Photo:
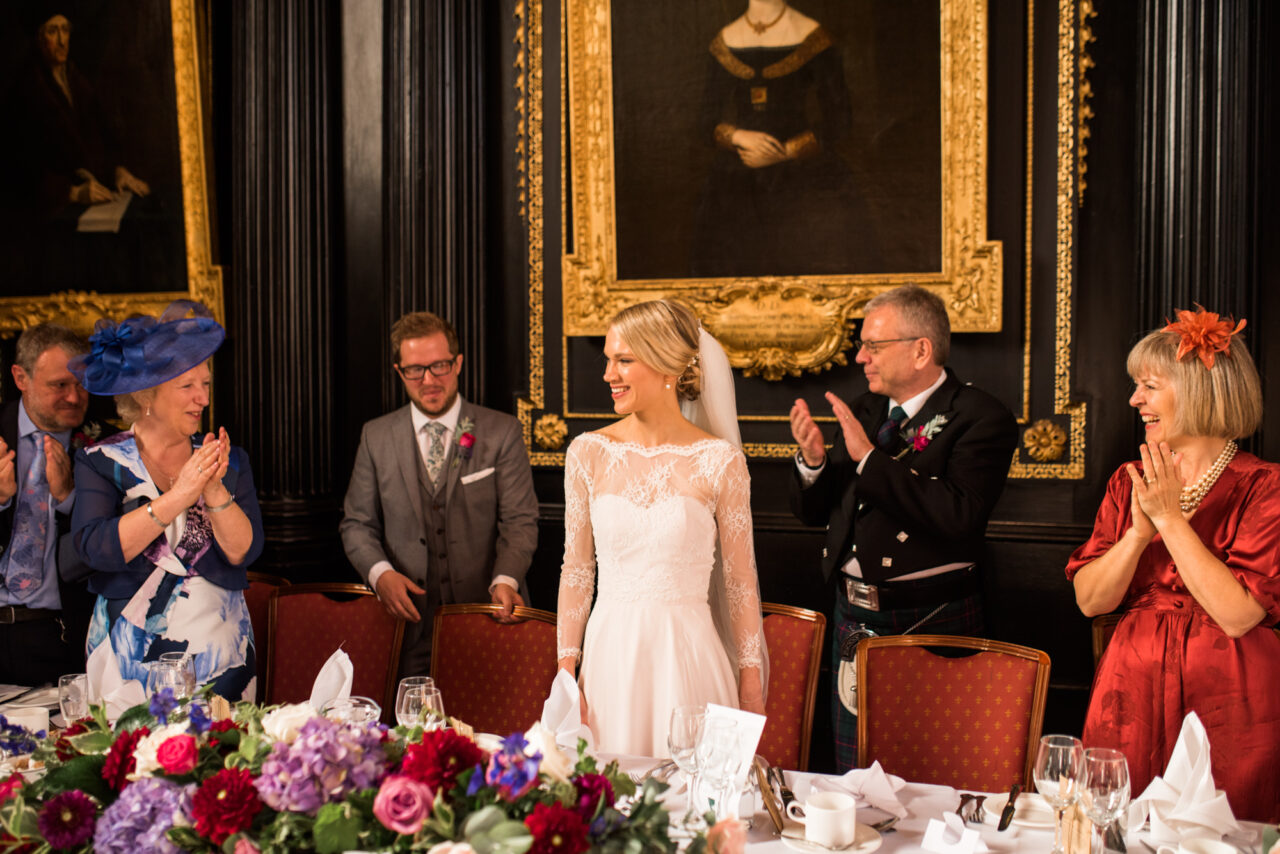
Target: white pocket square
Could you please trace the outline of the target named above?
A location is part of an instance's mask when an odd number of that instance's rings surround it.
[[[464,485],[478,481],[489,476],[495,472],[495,467],[489,467],[484,469],[461,477],[460,482]]]

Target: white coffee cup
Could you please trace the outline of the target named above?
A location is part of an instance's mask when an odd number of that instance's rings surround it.
[[[11,724],[20,724],[33,734],[39,731],[48,731],[50,722],[49,709],[42,707],[11,707],[3,713]]]
[[[1227,842],[1205,838],[1185,839],[1176,847],[1165,845],[1160,846],[1158,850],[1159,854],[1239,854],[1239,849]]]
[[[853,844],[856,834],[856,800],[849,795],[841,792],[812,792],[802,807],[796,800],[787,806],[788,817],[805,825],[805,839],[828,848],[845,848]]]

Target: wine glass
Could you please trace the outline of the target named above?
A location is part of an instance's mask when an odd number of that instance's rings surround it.
[[[444,704],[441,691],[433,685],[421,688],[422,702],[421,714],[425,717],[424,728],[428,730],[444,729],[447,722]]]
[[[186,671],[178,661],[157,661],[148,662],[148,689],[151,694],[159,694],[166,688],[171,690],[175,699],[185,696],[187,685]]]
[[[64,675],[59,678],[58,686],[59,692],[59,703],[63,719],[63,726],[68,727],[75,721],[88,715],[89,709],[87,675],[82,673]]]
[[[1084,781],[1080,795],[1087,816],[1097,830],[1092,850],[1098,854],[1106,854],[1106,830],[1118,819],[1128,805],[1130,798],[1130,784],[1126,758],[1120,751],[1107,748],[1089,748],[1084,751]]]
[[[709,806],[714,810],[717,820],[730,816],[737,806],[736,802],[731,802],[731,790],[742,761],[739,735],[735,722],[723,719],[709,719],[704,722],[695,751],[700,788],[708,790]]]
[[[672,709],[669,726],[668,743],[669,754],[676,767],[684,774],[689,794],[689,814],[694,810],[694,794],[697,788],[697,762],[696,749],[703,724],[705,720],[705,705],[682,705]]]
[[[1062,833],[1065,812],[1079,797],[1083,773],[1083,746],[1078,738],[1062,735],[1048,735],[1041,738],[1035,766],[1034,777],[1038,791],[1056,811],[1055,840],[1053,854],[1065,854]]]
[[[184,676],[184,687],[182,691],[175,691],[175,696],[181,698],[189,698],[195,693],[196,685],[196,677],[194,657],[187,652],[166,652],[160,654],[158,660],[178,669]]]
[[[434,689],[434,681],[429,677],[416,676],[402,678],[398,684],[395,710],[397,722],[402,726],[407,728],[412,727],[419,723],[423,711],[428,689]]]

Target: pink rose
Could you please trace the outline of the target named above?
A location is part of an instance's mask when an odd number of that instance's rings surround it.
[[[161,743],[156,752],[156,760],[167,774],[179,775],[189,773],[195,769],[197,762],[197,746],[195,738],[190,735],[184,734],[171,737]]]
[[[397,833],[408,835],[416,834],[431,812],[434,796],[430,787],[404,775],[393,775],[383,781],[373,804],[373,814],[385,827]]]
[[[746,840],[746,823],[736,819],[724,819],[713,826],[707,833],[707,842],[709,850],[714,854],[743,854]]]
[[[241,836],[236,841],[233,854],[260,854],[260,849],[248,838]]]
[[[922,425],[913,439],[913,449],[918,452],[924,450],[930,444],[930,439],[924,433],[924,426]]]

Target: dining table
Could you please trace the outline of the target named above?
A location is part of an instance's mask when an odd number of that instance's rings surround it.
[[[967,791],[941,785],[907,781],[896,794],[907,815],[899,819],[890,830],[878,834],[877,840],[842,850],[844,854],[869,854],[872,850],[891,854],[913,854],[930,851],[922,845],[930,821],[955,813]],[[1054,842],[1053,825],[1028,826],[1019,820],[1002,832],[997,829],[999,811],[988,811],[983,823],[969,822],[963,826],[977,831],[988,851],[996,852],[1051,852]],[[821,854],[829,850],[791,838],[783,838],[775,828],[760,799],[743,798],[743,804],[754,803],[754,814],[750,816],[746,847],[749,854]],[[1227,840],[1245,854],[1261,854],[1263,823],[1241,821],[1242,832],[1230,835]],[[601,761],[618,760],[620,769],[636,778],[652,771],[660,761],[651,757],[619,756],[605,754],[598,757]],[[812,789],[814,780],[824,776],[831,780],[835,776],[795,771],[784,771],[785,780],[799,802],[803,804]],[[1145,830],[1130,829],[1125,838],[1126,849],[1137,854],[1148,854],[1160,846]],[[686,813],[687,799],[678,781],[665,795],[665,803],[674,818]],[[890,813],[871,807],[858,806],[857,817],[859,824],[871,824],[890,817]],[[976,792],[997,805],[1005,800],[1007,793]]]

